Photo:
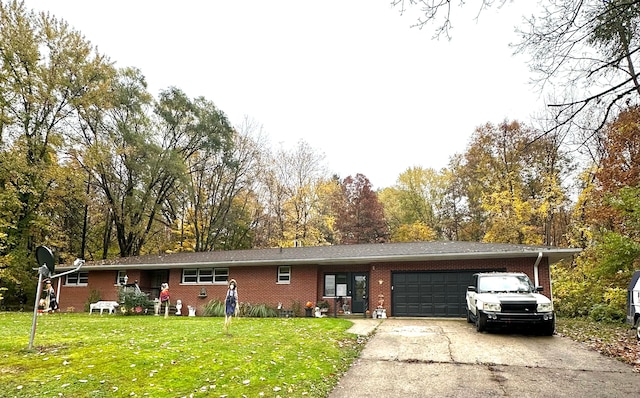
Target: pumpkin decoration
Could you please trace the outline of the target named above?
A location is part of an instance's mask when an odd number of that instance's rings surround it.
[[[313,307],[313,303],[309,301],[306,303],[306,308],[311,308]]]

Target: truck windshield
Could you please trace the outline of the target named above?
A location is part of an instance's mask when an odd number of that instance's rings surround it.
[[[529,278],[525,275],[491,275],[489,276],[481,276],[479,280],[478,287],[478,292],[532,292],[534,288]]]

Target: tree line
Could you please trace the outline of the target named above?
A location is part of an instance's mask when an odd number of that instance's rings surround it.
[[[19,1],[0,2],[0,288],[5,288],[4,304],[13,304],[21,297],[32,297],[36,247],[45,244],[54,250],[60,263],[69,263],[77,257],[93,260],[153,253],[430,240],[456,240],[581,247],[586,250],[575,262],[557,265],[554,270],[554,292],[561,310],[570,315],[604,314],[611,318],[620,317],[624,283],[634,270],[640,250],[638,243],[638,125],[640,110],[629,103],[614,118],[596,130],[570,130],[562,118],[536,126],[509,120],[479,126],[472,134],[465,152],[451,156],[448,167],[438,170],[413,166],[400,173],[394,186],[375,191],[365,174],[344,177],[330,174],[323,155],[302,140],[291,149],[271,148],[258,123],[247,118],[235,127],[210,98],[191,98],[177,87],[168,87],[155,96],[148,91],[143,71],[133,68],[118,68],[66,22],[48,14],[31,12]],[[587,303],[583,293],[596,300]],[[589,140],[576,140],[588,134]]]

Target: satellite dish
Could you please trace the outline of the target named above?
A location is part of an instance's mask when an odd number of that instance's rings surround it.
[[[36,248],[36,256],[39,266],[45,266],[48,268],[51,275],[54,273],[55,268],[54,257],[50,249],[45,246],[40,246]]]

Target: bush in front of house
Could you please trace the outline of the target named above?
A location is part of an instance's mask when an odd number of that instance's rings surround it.
[[[238,315],[244,317],[255,317],[259,318],[278,317],[278,311],[274,308],[266,304],[253,304],[241,302],[238,308]],[[225,317],[225,302],[217,299],[213,299],[203,306],[203,316],[218,317]]]
[[[101,294],[100,290],[92,289],[88,297],[87,301],[84,305],[84,311],[89,313],[90,309],[90,304],[101,300]]]
[[[154,304],[149,298],[147,294],[139,291],[132,291],[123,289],[119,289],[119,296],[120,310],[127,315],[141,315],[147,313],[148,309],[153,308]]]
[[[223,317],[225,314],[225,302],[215,299],[210,301],[203,306],[203,316],[216,317]]]
[[[241,303],[239,310],[240,310],[240,315],[246,317],[254,317],[261,318],[278,317],[278,311],[274,308],[265,304],[259,304],[253,305],[249,303]]]

